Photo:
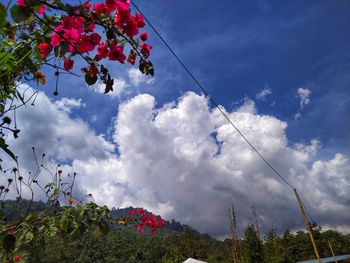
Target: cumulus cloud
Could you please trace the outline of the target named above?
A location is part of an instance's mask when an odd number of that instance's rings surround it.
[[[80,191],[92,193],[98,203],[119,207],[131,205],[144,207],[159,214],[168,219],[174,218],[218,237],[228,236],[229,231],[227,209],[234,203],[241,226],[250,223],[251,205],[255,205],[259,214],[260,222],[264,230],[274,226],[282,230],[303,228],[303,223],[293,193],[261,160],[227,122],[217,110],[210,108],[206,98],[193,93],[187,93],[176,102],[157,108],[155,98],[147,94],[141,94],[121,104],[114,125],[113,142],[108,142],[102,137],[94,133],[86,123],[78,119],[72,119],[67,112],[63,112],[43,94],[38,98],[37,106],[28,110],[18,112],[25,135],[18,139],[17,150],[25,154],[25,149],[37,144],[44,148],[48,148],[51,156],[74,160],[67,167],[77,171]],[[348,156],[337,154],[329,160],[319,160],[316,154],[322,143],[314,139],[308,144],[289,144],[286,134],[287,123],[271,116],[258,114],[254,102],[247,99],[242,106],[233,111],[224,111],[254,145],[287,180],[297,187],[305,203],[315,219],[323,226],[338,227],[343,230],[349,229],[350,183],[350,161]],[[114,146],[118,147],[119,156],[112,154]]]
[[[115,125],[114,141],[119,147],[120,155],[118,159],[114,158],[103,163],[102,177],[97,178],[94,174],[100,171],[101,163],[91,161],[88,167],[84,162],[73,162],[87,176],[81,179],[81,184],[86,191],[93,192],[99,202],[119,206],[136,205],[146,207],[168,218],[176,218],[201,230],[219,236],[224,236],[228,234],[227,215],[227,208],[234,203],[242,224],[249,224],[250,206],[254,204],[258,209],[264,230],[277,224],[280,229],[290,228],[294,229],[303,227],[303,223],[292,191],[267,167],[223,118],[218,111],[210,108],[206,99],[193,93],[187,93],[175,104],[167,104],[159,109],[155,108],[155,98],[146,94],[137,96],[121,105]],[[337,225],[345,228],[348,224],[349,216],[344,213],[350,205],[345,202],[337,202],[338,198],[346,200],[349,193],[348,185],[344,185],[350,165],[350,161],[346,156],[338,155],[327,161],[319,160],[310,164],[320,146],[320,142],[314,139],[308,145],[300,144],[290,147],[286,135],[286,123],[271,116],[258,115],[253,101],[247,99],[242,106],[233,112],[226,112],[259,150],[291,183],[295,184],[304,200],[316,217],[319,223],[333,226]],[[331,191],[332,186],[325,183],[324,179],[331,175],[326,172],[325,167],[337,170],[331,173],[340,190]],[[334,216],[328,214],[328,201],[342,216],[333,211]],[[321,200],[312,188],[319,188],[319,184],[323,184]],[[318,162],[321,169],[316,171],[314,167]]]
[[[258,100],[262,100],[262,101],[266,100],[266,97],[271,94],[272,94],[272,90],[267,86],[264,87],[264,88],[259,91],[260,92],[256,94],[256,99]]]
[[[129,85],[124,79],[120,78],[115,78],[114,81],[113,87],[113,91],[108,92],[107,95],[108,95],[115,98],[120,96]],[[98,82],[94,85],[90,86],[95,92],[100,93],[105,93],[105,84],[101,82]]]
[[[150,76],[147,76],[141,73],[139,69],[135,68],[131,68],[128,72],[128,74],[130,81],[131,84],[137,87],[141,84],[153,84],[155,80],[155,78]]]

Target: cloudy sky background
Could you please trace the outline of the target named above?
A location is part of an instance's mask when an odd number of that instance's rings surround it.
[[[33,169],[32,145],[36,147],[38,154],[45,152],[51,163],[63,162],[65,171],[75,171],[79,174],[77,189],[80,193],[92,193],[96,202],[113,207],[142,206],[168,219],[174,218],[217,237],[225,237],[229,231],[227,209],[234,203],[241,228],[251,222],[251,205],[256,207],[263,230],[274,227],[281,231],[287,228],[294,230],[303,228],[303,222],[292,190],[271,171],[200,92],[147,26],[153,48],[152,61],[157,69],[155,78],[144,77],[134,68],[124,65],[108,64],[115,79],[115,91],[107,95],[101,93],[103,86],[98,83],[92,87],[87,87],[82,80],[70,75],[60,79],[59,97],[53,97],[54,83],[48,70],[48,84],[41,89],[34,107],[28,106],[17,112],[17,120],[21,131],[19,139],[8,138],[8,142],[19,157],[24,171]],[[348,47],[350,36],[350,5],[348,1],[296,1],[292,2],[268,1],[178,1],[170,3],[156,0],[136,2],[178,54],[191,69],[230,118],[273,166],[299,191],[311,215],[321,226],[335,228],[350,233],[350,137],[349,133],[350,91],[350,53]]]

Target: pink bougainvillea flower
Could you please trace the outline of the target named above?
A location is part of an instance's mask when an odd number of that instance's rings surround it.
[[[63,35],[63,40],[69,43],[68,51],[71,52],[73,52],[75,49],[79,40],[80,36],[79,32],[74,28],[73,28],[69,30],[63,30],[64,34]]]
[[[24,0],[17,0],[17,4],[21,6],[26,6],[26,4]]]
[[[108,13],[107,12],[106,5],[103,3],[102,2],[94,4],[94,12],[99,15],[102,14]]]
[[[80,38],[79,42],[76,48],[77,48],[77,51],[82,54],[83,53],[89,52],[93,50],[95,47],[95,45],[91,42],[90,37],[91,36],[85,35],[81,35]]]
[[[101,44],[100,44],[97,49],[98,55],[99,55],[103,58],[106,58],[108,56],[109,52],[108,48],[105,43]]]
[[[55,47],[56,45],[57,47],[60,43],[62,39],[61,38],[58,34],[54,33],[56,34],[51,35],[50,40],[51,38],[50,44]]]
[[[41,5],[41,6],[37,11],[38,14],[44,14],[45,13],[45,9],[44,5]]]
[[[67,70],[71,70],[73,68],[74,62],[73,60],[64,58],[64,69]]]
[[[16,255],[14,258],[15,262],[21,262],[22,258],[20,255]]]
[[[65,16],[63,19],[62,23],[61,25],[63,29],[65,29],[70,30],[74,28],[75,29],[80,33],[83,33],[85,30],[84,26],[85,20],[85,18],[81,17],[69,16]]]
[[[144,33],[141,33],[140,38],[142,41],[146,41],[148,38],[148,36],[146,32],[142,32]]]
[[[118,5],[118,1],[120,0],[106,0],[106,6],[107,12],[111,12],[115,11]]]
[[[134,19],[130,19],[124,26],[123,29],[125,33],[126,34],[131,38],[139,33],[139,29],[138,28],[137,23]]]
[[[146,43],[143,43],[141,47],[141,53],[146,57],[148,57],[150,55],[150,51],[152,48],[152,46]]]
[[[95,24],[91,23],[87,25],[86,28],[86,32],[93,32],[95,29]]]
[[[130,64],[134,65],[136,60],[137,54],[136,52],[132,51],[131,51],[129,55],[127,60]]]
[[[84,4],[83,7],[84,8],[90,10],[92,6],[91,2],[88,2]]]
[[[130,9],[129,4],[124,2],[119,1],[115,4],[117,4],[118,10],[119,15],[121,15],[125,17],[131,16],[130,15]]]
[[[93,45],[97,45],[99,44],[101,40],[101,36],[97,33],[94,33],[90,35],[90,41]]]
[[[126,58],[126,57],[123,52],[123,47],[117,45],[116,42],[112,42],[110,45],[110,51],[108,57],[110,60],[115,61],[117,60],[118,61],[123,64],[125,62]]]
[[[42,59],[46,58],[47,55],[51,52],[52,48],[52,46],[50,44],[46,43],[41,43],[36,47],[38,47],[40,54],[40,55]]]
[[[144,19],[144,17],[140,14],[137,13],[134,17],[135,21],[136,21],[139,28],[141,28],[145,26]]]
[[[145,210],[141,208],[140,209],[136,208],[128,212],[129,215],[138,214],[142,216],[145,215]]]

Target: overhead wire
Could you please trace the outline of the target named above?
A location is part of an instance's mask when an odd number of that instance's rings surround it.
[[[256,153],[274,173],[288,185],[291,189],[295,188],[282,176],[258,150],[242,132],[231,120],[228,116],[215,101],[209,94],[207,91],[199,81],[174,51],[160,34],[158,31],[133,1],[131,1],[132,4],[139,13],[143,16],[145,20],[159,38],[172,54],[187,73],[191,78],[197,85],[203,93],[208,99],[219,111],[230,124],[246,142]]]

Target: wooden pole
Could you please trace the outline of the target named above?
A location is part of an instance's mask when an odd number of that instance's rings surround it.
[[[311,230],[310,225],[308,221],[302,204],[298,193],[296,189],[294,187],[294,192],[296,196],[301,212],[306,226],[306,228],[310,236],[310,237],[312,243],[315,254],[319,263],[321,263],[321,261],[316,245],[313,235]]]
[[[328,242],[329,246],[334,259],[335,263],[338,263],[336,257],[332,248],[332,246],[329,240]]]
[[[258,239],[261,240],[260,235],[260,231],[258,217],[256,211],[255,206],[252,206],[252,212],[254,216],[255,220],[256,227]]]

